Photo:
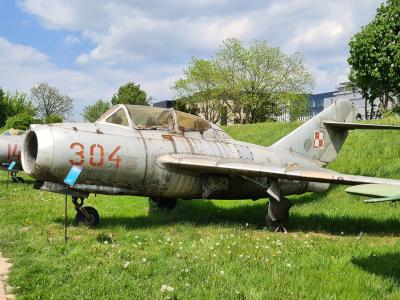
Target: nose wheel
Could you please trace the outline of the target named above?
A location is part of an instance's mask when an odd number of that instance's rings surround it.
[[[12,172],[11,175],[12,181],[15,183],[24,183],[24,179],[22,177],[18,176],[17,177],[17,172]]]
[[[72,200],[73,203],[77,212],[75,217],[75,221],[77,225],[83,225],[91,227],[95,227],[99,224],[99,220],[100,218],[98,212],[95,208],[89,206],[87,207],[83,207],[84,202],[84,198],[81,198],[73,197]]]

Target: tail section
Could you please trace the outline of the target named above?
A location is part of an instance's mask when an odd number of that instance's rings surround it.
[[[345,128],[330,126],[323,122],[350,123],[355,121],[357,113],[357,109],[351,101],[344,100],[336,102],[326,109],[274,144],[272,147],[291,151],[308,156],[325,164],[329,163],[335,159],[348,134],[348,130]]]

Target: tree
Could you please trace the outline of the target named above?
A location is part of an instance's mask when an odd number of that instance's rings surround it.
[[[111,107],[110,103],[102,100],[98,100],[95,104],[86,106],[82,115],[83,116],[85,121],[92,123],[94,122],[104,113]]]
[[[23,130],[27,130],[31,124],[41,124],[42,122],[43,121],[34,118],[34,115],[30,114],[30,113],[25,111],[21,113],[14,116],[8,118],[6,122],[5,127],[9,129],[11,128]]]
[[[184,99],[188,105],[197,106],[199,111],[208,119],[215,122],[220,120],[225,110],[230,115],[234,115],[237,122],[242,123],[252,123],[272,119],[281,113],[282,108],[286,107],[292,112],[292,116],[298,116],[307,110],[307,99],[304,95],[310,92],[314,84],[314,79],[305,66],[304,58],[297,53],[290,55],[283,53],[279,48],[271,47],[264,41],[253,41],[248,48],[244,47],[242,42],[236,39],[228,39],[222,45],[211,60],[204,60],[193,58],[188,67],[184,72],[185,78],[178,80],[173,87],[179,99]]]
[[[27,112],[28,114],[35,115],[36,112],[31,102],[27,98],[26,94],[17,91],[13,93],[9,92],[4,92],[0,87],[0,127],[4,126],[8,118],[9,118],[21,113]]]
[[[192,58],[188,68],[184,72],[186,78],[178,80],[175,84],[174,88],[177,92],[179,99],[177,102],[180,109],[187,106],[184,110],[193,114],[203,113],[204,117],[211,122],[217,122],[221,119],[221,115],[223,107],[223,103],[219,98],[222,92],[216,85],[217,71],[214,62],[195,58]]]
[[[32,101],[36,104],[37,114],[41,119],[45,119],[53,115],[57,115],[63,119],[67,119],[71,116],[73,108],[73,100],[67,95],[61,95],[56,87],[50,87],[48,83],[44,82],[35,87],[31,88],[31,97]]]
[[[151,99],[152,98],[147,98],[147,96],[146,92],[140,89],[140,85],[136,85],[134,82],[130,82],[126,84],[121,86],[120,86],[117,93],[113,95],[111,102],[113,105],[120,104],[144,105],[150,105]]]
[[[351,68],[349,78],[355,85],[359,87],[366,103],[371,105],[371,112],[365,111],[366,115],[370,119],[378,117],[388,109],[388,103],[398,101],[400,94],[400,34],[400,0],[387,0],[378,8],[374,19],[351,39],[349,44],[350,48],[350,54],[348,61]],[[379,98],[379,107],[377,112],[374,112],[374,101]]]
[[[63,118],[58,115],[51,115],[47,117],[42,121],[46,124],[62,123],[63,122]]]

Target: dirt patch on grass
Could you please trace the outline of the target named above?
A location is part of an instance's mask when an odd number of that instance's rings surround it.
[[[7,285],[8,273],[11,267],[11,265],[6,258],[2,257],[1,252],[0,253],[0,300],[4,300],[15,299],[15,295],[10,294],[11,288]]]

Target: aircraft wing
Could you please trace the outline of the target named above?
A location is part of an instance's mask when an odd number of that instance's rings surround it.
[[[373,197],[378,197],[376,198],[364,200],[365,203],[373,203],[391,201],[400,201],[400,187],[392,185],[384,184],[361,184],[363,185],[358,185],[347,188],[345,192],[352,194]]]
[[[254,177],[269,177],[279,179],[284,179],[306,181],[351,185],[364,184],[384,184],[400,186],[400,180],[361,176],[342,174],[328,169],[318,168],[309,168],[298,166],[292,166],[285,168],[276,167],[264,164],[255,163],[247,160],[237,159],[227,159],[208,156],[197,155],[170,154],[158,158],[159,162],[166,166],[186,171],[190,171],[195,173],[208,174],[240,175]]]

